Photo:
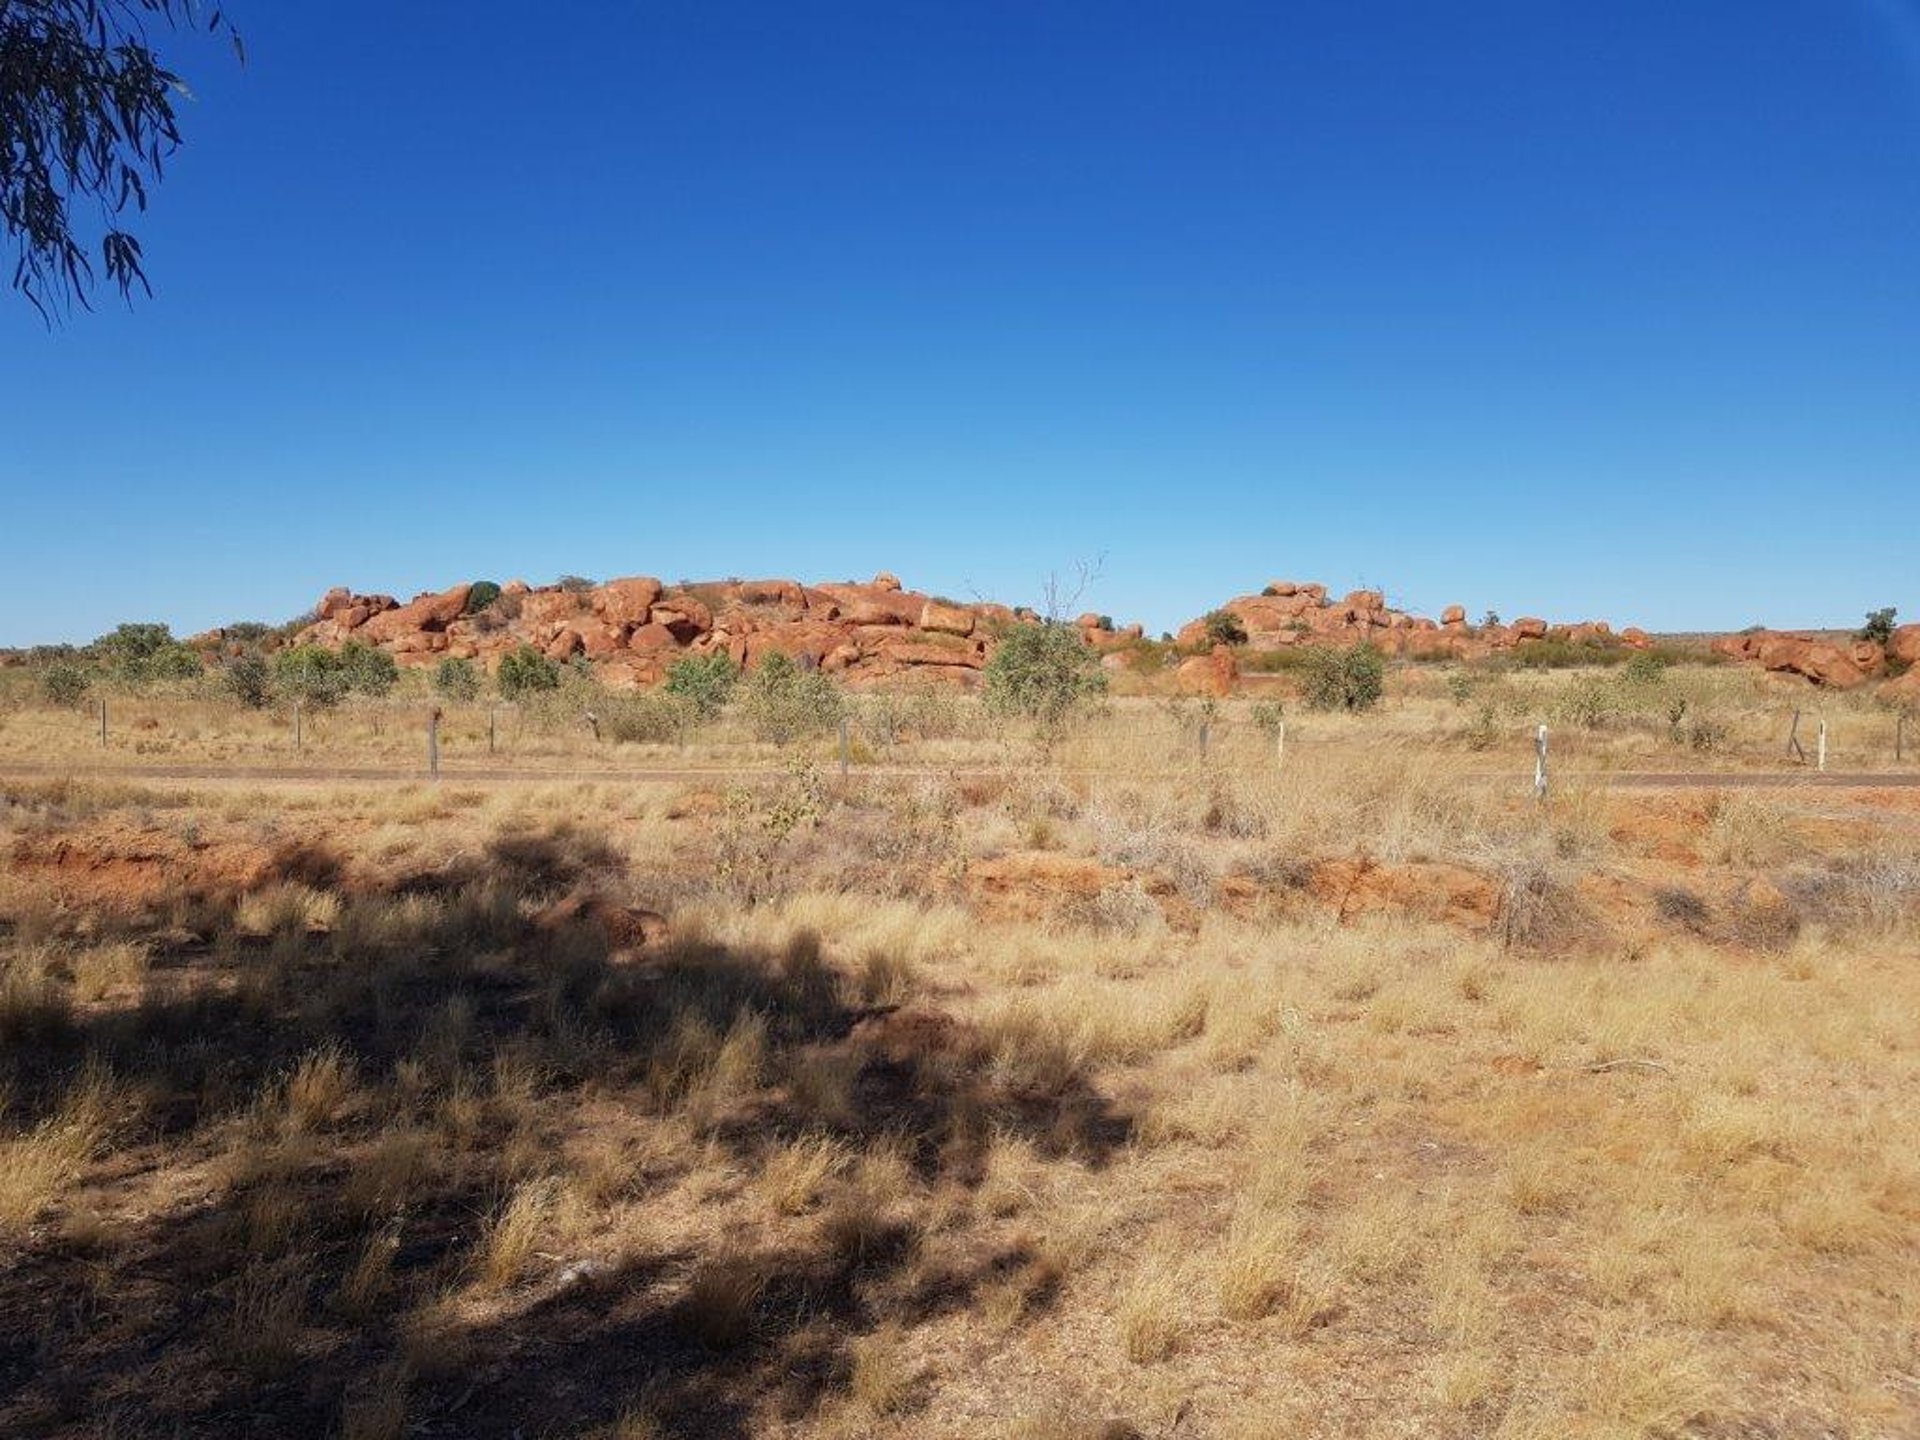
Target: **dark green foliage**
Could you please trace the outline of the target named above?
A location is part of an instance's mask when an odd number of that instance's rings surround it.
[[[999,713],[1026,716],[1050,728],[1060,726],[1090,700],[1106,691],[1106,679],[1097,654],[1073,627],[1049,623],[1025,623],[1010,628],[985,666],[985,694],[988,707]]]
[[[385,651],[357,640],[348,640],[338,656],[350,690],[376,697],[384,697],[392,691],[399,677],[397,662]]]
[[[1885,645],[1891,639],[1897,614],[1896,607],[1885,607],[1868,613],[1863,626],[1856,634],[1856,639]]]
[[[1669,656],[1661,651],[1651,649],[1633,654],[1624,664],[1621,677],[1625,684],[1644,687],[1656,685],[1661,682],[1672,662]]]
[[[481,676],[471,661],[461,658],[448,658],[441,661],[435,671],[433,682],[436,692],[452,703],[472,703],[479,695],[481,688]]]
[[[1238,617],[1226,610],[1217,609],[1208,613],[1204,618],[1203,623],[1209,639],[1219,644],[1234,646],[1246,644],[1248,637],[1244,625]]]
[[[227,639],[246,644],[256,644],[264,640],[274,633],[274,628],[258,621],[235,621],[224,628],[224,634]]]
[[[262,709],[270,702],[272,694],[272,671],[267,661],[257,653],[248,653],[235,658],[226,667],[222,678],[227,689],[247,708]]]
[[[716,717],[732,695],[740,675],[739,669],[725,652],[716,651],[705,655],[689,655],[676,660],[668,669],[665,687],[667,692],[690,703],[701,720],[710,720]]]
[[[577,593],[595,589],[596,582],[590,578],[569,574],[560,576],[555,583],[557,587],[563,590]]]
[[[76,705],[90,687],[91,678],[87,670],[78,664],[62,661],[49,666],[42,675],[42,683],[48,698],[57,705],[69,706]]]
[[[473,614],[486,609],[494,604],[501,596],[501,587],[495,582],[488,580],[475,581],[471,586],[465,607],[466,614]]]
[[[239,47],[238,38],[219,13],[188,0],[9,0],[0,6],[0,218],[19,255],[10,281],[48,321],[77,301],[85,308],[95,277],[94,244],[107,280],[129,299],[135,287],[147,290],[140,241],[121,226],[123,216],[146,208],[148,191],[181,141],[175,106],[187,87],[159,61],[149,31],[169,27],[222,30]],[[75,202],[86,221],[97,217],[97,238],[76,229]]]
[[[531,645],[522,645],[502,657],[497,676],[497,682],[502,695],[510,699],[541,691],[550,691],[559,688],[559,668]]]
[[[1309,651],[1303,668],[1303,688],[1306,702],[1315,709],[1357,712],[1371,709],[1381,698],[1384,686],[1384,660],[1380,651],[1370,644],[1344,649],[1317,647]]]
[[[810,734],[822,733],[836,725],[844,712],[844,697],[830,678],[816,669],[802,669],[787,655],[777,652],[767,656],[739,687],[740,705],[745,718],[759,737],[780,744]]]

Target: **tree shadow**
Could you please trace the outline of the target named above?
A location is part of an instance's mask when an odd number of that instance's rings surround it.
[[[292,916],[263,936],[238,933],[239,896],[221,900],[194,937],[155,927],[153,965],[138,999],[71,1007],[0,1048],[14,1136],[58,1124],[80,1075],[111,1074],[116,1137],[90,1165],[86,1183],[47,1210],[0,1262],[0,1433],[63,1436],[330,1434],[340,1430],[343,1401],[404,1388],[407,1414],[439,1435],[577,1434],[635,1400],[673,1435],[748,1436],[760,1414],[806,1417],[845,1393],[852,1343],[885,1321],[914,1324],[960,1309],[1030,1269],[1025,1305],[1044,1309],[1054,1281],[1024,1242],[984,1235],[972,1252],[929,1259],[918,1204],[847,1191],[778,1224],[752,1245],[678,1249],[651,1242],[571,1272],[580,1255],[538,1262],[491,1289],[473,1282],[487,1223],[517,1186],[569,1168],[565,1152],[597,1105],[634,1127],[683,1126],[699,1140],[682,1162],[634,1161],[618,1178],[625,1205],[657,1204],[699,1164],[750,1177],[802,1137],[904,1160],[917,1194],[965,1198],[982,1184],[995,1137],[1017,1135],[1040,1154],[1098,1167],[1131,1137],[1131,1121],[1076,1067],[1037,1092],[1008,1082],[989,1037],[929,1004],[869,1007],[805,933],[764,951],[690,936],[640,940],[623,929],[618,856],[592,834],[571,828],[495,841],[484,864],[406,878],[387,891],[348,893],[323,863],[302,872],[339,901],[325,926]],[[554,909],[553,892],[585,885],[596,902]],[[378,1288],[360,1284],[375,1243],[386,1246]],[[400,1177],[391,1195],[374,1182],[391,1167]]]

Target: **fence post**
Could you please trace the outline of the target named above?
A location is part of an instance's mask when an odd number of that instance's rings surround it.
[[[303,748],[303,726],[302,721],[303,711],[302,700],[296,699],[293,705],[294,748],[298,754]]]
[[[496,748],[496,707],[489,705],[489,728],[488,732],[489,750],[489,756],[495,754]]]
[[[839,763],[840,775],[844,779],[848,776],[850,760],[850,739],[848,718],[843,713],[840,718],[838,730],[839,740]]]
[[[1798,740],[1797,733],[1801,712],[1797,706],[1793,712],[1789,734],[1786,745],[1786,752],[1789,758],[1797,758],[1803,765],[1806,761],[1805,750]]]
[[[1284,767],[1286,738],[1286,722],[1282,719],[1278,724],[1276,732],[1275,751],[1276,770]]]
[[[1198,751],[1201,758],[1205,757],[1208,751],[1210,736],[1210,722],[1203,718],[1199,724],[1197,733]]]
[[[1819,723],[1817,745],[1817,769],[1821,772],[1825,772],[1827,765],[1827,746],[1828,732],[1827,721],[1823,715]]]
[[[108,744],[108,703],[104,692],[99,698],[99,743],[103,748]]]
[[[438,779],[440,771],[439,729],[442,712],[439,706],[435,706],[428,713],[428,766],[430,778]]]
[[[1544,722],[1537,726],[1536,739],[1536,762],[1534,778],[1534,795],[1537,800],[1544,800],[1548,790],[1548,727]]]
[[[1904,710],[1896,711],[1896,735],[1895,756],[1896,764],[1904,760],[1904,733],[1906,722],[1906,714]]]

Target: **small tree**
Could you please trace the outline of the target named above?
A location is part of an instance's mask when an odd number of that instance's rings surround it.
[[[1886,607],[1868,613],[1863,626],[1856,634],[1856,639],[1886,645],[1891,639],[1897,614],[1896,607]]]
[[[1087,702],[1106,691],[1106,681],[1097,652],[1070,626],[1044,622],[1017,624],[1007,631],[985,666],[985,694],[988,707],[998,713],[1029,717],[1051,730],[1060,727]]]
[[[1384,686],[1384,659],[1379,650],[1369,644],[1346,649],[1317,647],[1307,652],[1303,668],[1304,695],[1308,704],[1315,709],[1356,712],[1371,709],[1381,698]]]
[[[489,580],[480,580],[472,583],[465,606],[465,612],[470,615],[486,609],[494,604],[500,597],[502,592],[499,584]]]
[[[795,738],[828,730],[838,723],[844,709],[844,697],[830,678],[816,669],[801,669],[789,656],[776,651],[761,661],[740,686],[740,703],[750,725],[760,737],[783,745]]]
[[[350,684],[339,655],[321,645],[306,644],[279,653],[274,662],[274,679],[279,688],[292,698],[317,706],[333,705],[348,692]]]
[[[63,707],[75,706],[91,686],[91,678],[88,672],[78,664],[62,661],[48,667],[42,677],[42,685],[50,701]]]
[[[513,700],[534,692],[556,690],[559,685],[559,671],[553,662],[532,646],[524,644],[501,657],[496,681],[503,696]]]
[[[717,651],[704,655],[688,655],[676,660],[668,669],[665,690],[689,702],[701,720],[710,721],[716,717],[733,693],[741,674],[728,653]]]
[[[271,699],[272,687],[272,672],[266,660],[258,654],[248,653],[237,657],[227,665],[223,678],[226,687],[244,707],[254,709],[264,709]]]
[[[462,658],[442,659],[436,669],[433,680],[435,690],[450,702],[464,704],[471,703],[478,697],[481,687],[480,676],[471,662]]]
[[[358,640],[349,640],[340,651],[339,658],[347,686],[350,690],[376,697],[383,697],[389,694],[398,682],[399,674],[397,662],[385,651]]]
[[[1231,646],[1245,645],[1249,636],[1239,617],[1223,609],[1217,609],[1210,612],[1204,617],[1203,624],[1208,638],[1215,643]]]
[[[203,668],[197,652],[177,642],[166,624],[125,622],[111,632],[97,638],[89,648],[120,678],[137,683],[155,680],[191,678],[200,674]]]

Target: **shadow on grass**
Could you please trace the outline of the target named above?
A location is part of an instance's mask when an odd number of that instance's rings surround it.
[[[0,1434],[217,1436],[341,1434],[343,1405],[361,1404],[357,1435],[401,1434],[376,1416],[383,1385],[419,1433],[484,1436],[583,1434],[636,1402],[669,1435],[746,1436],[766,1411],[804,1418],[846,1392],[852,1343],[885,1321],[913,1324],[957,1309],[1031,1268],[1027,1310],[1045,1308],[1052,1280],[1018,1241],[927,1259],[920,1200],[856,1195],[761,1231],[753,1244],[705,1252],[641,1238],[611,1257],[541,1253],[497,1288],[474,1284],[488,1222],[518,1185],[570,1172],[565,1148],[608,1112],[632,1134],[677,1125],[696,1141],[668,1157],[624,1159],[613,1186],[639,1214],[717,1158],[720,1176],[758,1175],[776,1151],[803,1136],[904,1164],[913,1196],[967,1202],[997,1135],[1096,1167],[1129,1138],[1130,1122],[1077,1070],[1039,1092],[1010,1089],[987,1041],[934,1009],[865,1007],[807,934],[766,952],[685,936],[636,946],[618,920],[618,860],[590,834],[569,829],[495,843],[485,864],[410,879],[389,893],[344,895],[326,928],[289,916],[267,935],[239,935],[234,914],[202,914],[200,935],[161,930],[142,994],[123,1003],[60,1007],[0,1051],[13,1136],[51,1122],[83,1073],[111,1073],[115,1131],[84,1177],[0,1254]],[[598,887],[595,905],[553,903],[581,883]],[[361,1283],[374,1246],[385,1246],[377,1285]]]

